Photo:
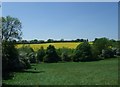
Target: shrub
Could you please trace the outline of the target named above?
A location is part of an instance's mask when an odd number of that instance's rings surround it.
[[[64,61],[68,61],[66,62],[71,61],[71,59],[69,55],[68,56],[67,52],[63,52],[61,56],[63,62]]]
[[[35,54],[36,53],[32,52],[27,55],[30,61],[30,63],[36,63],[37,61],[36,56],[35,58]]]
[[[16,65],[19,61],[18,55],[19,56],[17,49],[15,47],[13,42],[5,41],[3,41],[2,46],[2,57],[3,63],[2,61],[3,67],[3,71],[4,69],[7,70],[11,71],[16,69],[17,67],[16,66],[18,65]]]
[[[31,64],[32,63],[36,63],[38,61],[36,59],[34,50],[29,46],[22,45],[24,46],[18,49],[20,54],[21,52],[23,55],[24,56],[21,58],[27,59],[23,57],[27,57]]]
[[[97,51],[97,55],[100,55],[101,54],[103,49],[106,49],[111,45],[109,39],[105,38],[97,38],[96,40],[95,38],[93,45],[98,52]]]
[[[54,46],[53,45],[49,45],[47,48],[45,57],[44,58],[44,62],[51,63],[58,62],[60,59],[58,55]]]
[[[92,57],[91,47],[89,43],[87,42],[83,42],[83,43],[78,45],[76,48],[74,55],[73,61],[77,62],[80,61],[92,61],[93,60]]]
[[[15,43],[14,43],[10,41],[3,41],[2,44],[2,71],[3,75],[2,73],[3,80],[4,79],[8,78],[12,71],[21,70],[20,64],[19,61],[20,63],[19,59],[19,55],[17,49],[15,47]]]
[[[116,55],[119,56],[120,56],[120,51],[119,47],[116,51]]]
[[[20,51],[19,53],[20,65],[22,69],[27,69],[31,68],[29,57],[26,55],[28,54],[23,51]]]
[[[94,46],[93,44],[91,47],[92,55],[92,59],[93,61],[100,60],[101,60],[101,57],[99,56],[99,52]]]
[[[67,59],[63,56],[67,56],[67,57],[69,60],[70,61],[71,61],[73,56],[74,50],[74,49],[67,48],[63,47],[64,48],[60,48],[56,50],[58,55],[59,55],[61,59],[59,60],[64,61],[65,58],[65,60]],[[64,57],[64,58],[63,59],[63,57]],[[69,57],[70,58],[68,58],[68,57]]]
[[[43,62],[43,59],[45,55],[45,51],[43,47],[40,47],[42,48],[38,50],[37,53],[37,58],[38,62]]]
[[[109,48],[107,49],[102,50],[102,54],[101,54],[103,58],[110,58],[114,57],[114,52],[112,51],[113,50]]]

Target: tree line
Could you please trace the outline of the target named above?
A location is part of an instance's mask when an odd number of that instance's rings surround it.
[[[120,56],[120,41],[113,40],[109,40],[109,39],[104,37],[102,38],[95,38],[92,45],[86,40],[84,41],[80,44],[74,49],[66,48],[62,48],[56,49],[53,45],[49,45],[45,50],[42,46],[38,51],[34,51],[30,46],[24,46],[20,48],[19,49],[15,48],[16,42],[17,44],[16,39],[21,40],[22,31],[21,30],[22,26],[20,21],[19,20],[19,19],[8,16],[6,17],[2,17],[2,55],[2,75],[3,79],[6,79],[13,74],[10,74],[15,71],[20,71],[26,69],[31,68],[31,63],[49,63],[66,62],[80,62],[95,61],[112,58],[118,58],[116,57]]]
[[[60,40],[48,39],[47,41],[43,40],[39,40],[35,39],[33,40],[18,40],[20,41],[13,40],[13,42],[16,42],[18,44],[38,44],[47,43],[51,43],[64,42],[84,42],[89,40],[87,39],[82,39],[70,40],[66,40],[62,39]]]

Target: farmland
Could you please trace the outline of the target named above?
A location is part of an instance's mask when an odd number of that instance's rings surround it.
[[[66,43],[63,42],[59,43],[51,43],[37,44],[19,44],[15,47],[20,48],[23,46],[28,46],[32,47],[34,51],[36,51],[42,47],[45,49],[50,45],[54,45],[56,49],[66,47],[64,48],[69,48],[73,49],[77,47],[77,45],[81,44],[83,42],[64,42]],[[92,44],[92,42],[88,42],[91,44]]]
[[[108,60],[104,60],[93,62],[76,62],[58,63],[52,63],[50,64],[46,63],[36,64],[32,64],[32,69],[29,69],[22,72],[15,72],[14,74],[14,78],[9,80],[3,80],[4,85],[5,84],[12,85],[117,85],[118,79],[118,60],[117,58],[113,58]],[[36,71],[35,69],[36,67]]]

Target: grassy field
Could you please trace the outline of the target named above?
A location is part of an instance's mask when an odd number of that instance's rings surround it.
[[[51,43],[37,44],[25,44],[25,45],[29,46],[28,45],[34,49],[32,50],[36,50],[35,51],[39,49],[43,46],[45,50],[49,45],[54,45],[56,49],[65,47],[68,48],[76,48],[77,46],[78,45],[82,43],[83,42],[60,42],[62,43],[58,42],[60,43]],[[18,43],[17,48],[21,48],[23,45],[23,44],[19,44]],[[92,42],[89,43],[92,44]]]
[[[11,85],[117,85],[118,79],[118,60],[117,58],[115,59],[111,59],[98,61],[92,62],[77,62],[59,63],[55,63],[47,64],[49,63],[34,64],[32,65],[32,69],[29,69],[23,72],[16,72],[14,78],[9,80],[3,80],[3,83]],[[35,69],[36,67],[36,71]]]

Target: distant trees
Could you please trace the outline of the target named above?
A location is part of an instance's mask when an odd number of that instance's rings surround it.
[[[35,40],[29,40],[31,41],[24,40],[16,41],[16,43],[21,44],[38,44],[47,43],[51,43],[64,42],[83,42],[87,41],[88,43],[88,39],[79,39],[73,40],[69,40],[59,39],[61,40],[48,39],[47,41],[34,39]]]

